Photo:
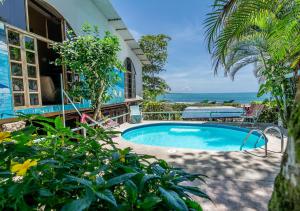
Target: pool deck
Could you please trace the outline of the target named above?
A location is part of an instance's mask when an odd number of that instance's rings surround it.
[[[212,199],[214,203],[202,199],[194,198],[200,202],[204,210],[226,211],[237,210],[257,210],[262,211],[267,210],[268,202],[272,193],[274,180],[280,169],[280,165],[282,156],[280,152],[280,140],[274,136],[268,136],[269,141],[268,148],[268,158],[264,157],[264,149],[261,148],[249,151],[219,152],[172,148],[149,146],[139,144],[135,144],[124,140],[120,136],[114,139],[121,148],[130,147],[137,153],[144,154],[149,154],[165,160],[173,166],[180,167],[190,172],[197,173],[201,173],[207,175],[206,184],[201,183],[198,181],[194,181],[193,184],[201,187]],[[161,123],[161,121],[146,121],[142,123],[134,125],[126,123],[115,129],[121,132],[129,128],[141,125],[155,123]],[[196,122],[200,124],[205,122]],[[286,146],[286,138],[285,143]]]

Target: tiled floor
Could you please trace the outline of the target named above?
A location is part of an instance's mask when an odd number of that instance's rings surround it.
[[[202,205],[205,210],[214,210],[218,211],[229,210],[263,210],[267,210],[267,205],[272,193],[274,179],[279,172],[282,154],[280,152],[280,140],[272,136],[268,136],[269,141],[268,148],[268,158],[264,157],[264,149],[258,149],[247,152],[243,151],[239,152],[211,152],[198,150],[155,147],[135,144],[125,141],[119,136],[115,141],[122,147],[131,147],[137,153],[154,155],[167,161],[177,167],[181,167],[190,172],[197,173],[202,173],[208,176],[207,185],[197,181],[192,185],[197,185],[207,192],[212,199],[214,203],[196,198]],[[117,130],[121,131],[137,125],[123,124]],[[144,124],[155,123],[153,122],[145,122]]]

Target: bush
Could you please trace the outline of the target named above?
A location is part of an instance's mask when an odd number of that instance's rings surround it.
[[[94,129],[83,125],[87,131],[87,137],[74,133],[68,128],[64,128],[60,117],[54,120],[41,117],[30,117],[29,126],[20,131],[12,133],[0,133],[0,210],[87,210],[190,210],[201,210],[201,206],[192,200],[190,194],[196,195],[208,199],[208,196],[196,187],[186,186],[181,183],[198,179],[203,180],[204,175],[196,174],[190,174],[180,169],[169,166],[166,162],[147,155],[137,155],[129,149],[118,149],[111,137],[117,133],[110,131],[105,131],[101,128]]]
[[[170,114],[168,113],[147,114],[144,114],[144,119],[147,120],[147,119],[152,120],[181,120],[181,113],[177,113],[175,112],[180,112],[185,110],[186,107],[188,107],[188,104],[180,103],[175,103],[173,104],[166,102],[146,101],[148,102],[144,102],[143,107],[143,112],[170,112]]]
[[[278,122],[279,114],[279,110],[277,108],[276,104],[273,103],[275,102],[265,101],[263,103],[265,106],[262,112],[259,117],[258,122],[265,123],[272,123],[277,124]]]

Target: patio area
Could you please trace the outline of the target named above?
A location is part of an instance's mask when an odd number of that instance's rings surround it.
[[[207,184],[200,183],[199,181],[195,181],[193,185],[199,185],[211,198],[214,203],[196,198],[201,204],[204,210],[215,210],[219,211],[232,210],[267,210],[268,202],[272,193],[274,180],[280,169],[280,165],[282,156],[280,152],[280,139],[273,136],[269,135],[268,153],[268,157],[264,157],[264,149],[261,148],[249,151],[220,152],[206,151],[187,149],[168,148],[140,145],[123,140],[121,136],[114,138],[121,148],[130,147],[137,153],[144,154],[149,154],[165,160],[174,166],[183,168],[188,171],[194,173],[201,173],[209,176],[206,180]],[[117,131],[123,131],[129,128],[137,126],[126,123],[120,126]],[[157,123],[157,121],[146,121],[138,125],[146,124]],[[286,146],[286,137],[285,144]]]

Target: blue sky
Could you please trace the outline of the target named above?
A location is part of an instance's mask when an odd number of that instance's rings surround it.
[[[204,35],[203,23],[205,16],[210,10],[210,5],[213,0],[118,0],[111,0],[114,6],[134,36],[137,40],[141,35],[148,34],[156,34],[163,33],[169,35],[172,39],[169,46],[169,56],[168,63],[165,69],[168,70],[160,75],[169,83],[173,92],[213,93],[224,92],[256,92],[258,89],[258,83],[252,72],[251,67],[241,71],[236,75],[235,81],[231,81],[229,77],[225,77],[222,71],[219,72],[218,76],[214,76],[211,59],[206,47]]]

